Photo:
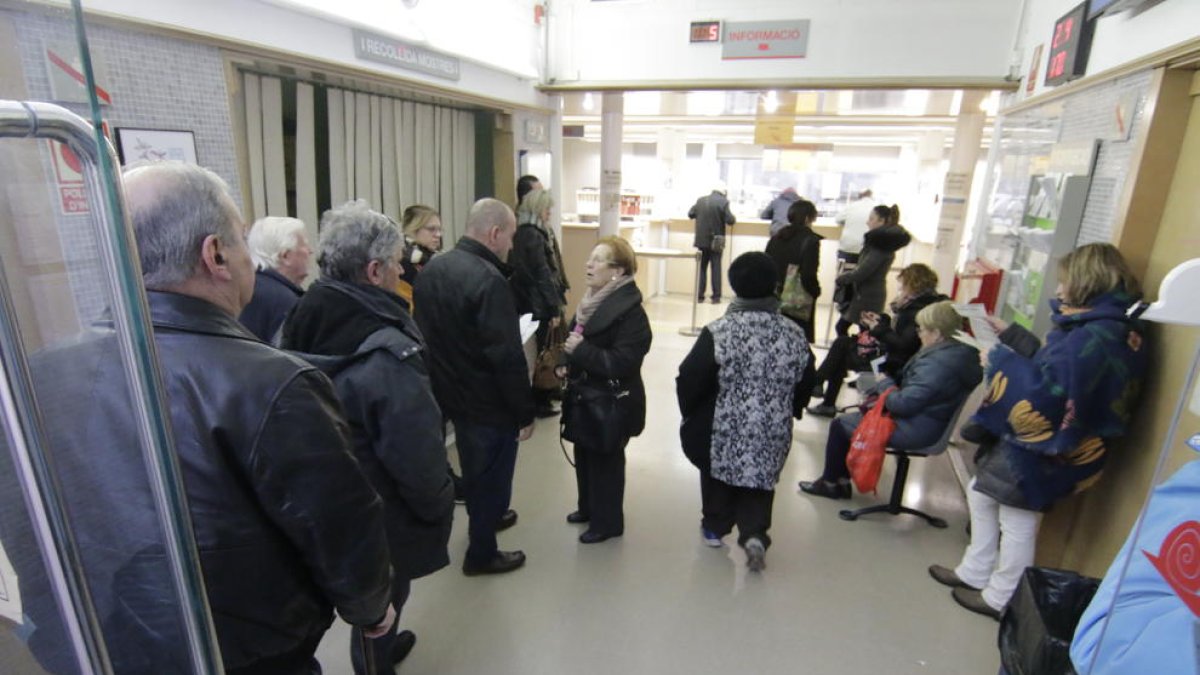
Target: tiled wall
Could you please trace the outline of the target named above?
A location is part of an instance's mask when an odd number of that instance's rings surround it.
[[[103,108],[103,117],[112,129],[127,127],[193,131],[198,162],[224,177],[238,205],[242,202],[228,95],[219,49],[187,41],[94,23],[87,26],[90,52],[103,66],[108,79],[98,82],[112,94],[113,103]],[[0,11],[16,27],[21,64],[29,99],[55,102],[90,120],[88,105],[54,101],[44,52],[46,45],[75,45],[74,25],[66,15],[48,15],[37,12]],[[105,309],[108,302],[90,217],[58,215],[58,226],[71,287],[81,323],[87,323]],[[49,188],[46,199],[55,202],[58,196]],[[46,176],[53,176],[47,151]]]

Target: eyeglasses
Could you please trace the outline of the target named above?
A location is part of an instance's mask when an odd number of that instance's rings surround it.
[[[419,229],[426,231],[439,235],[443,234],[443,227],[439,226],[424,226]]]

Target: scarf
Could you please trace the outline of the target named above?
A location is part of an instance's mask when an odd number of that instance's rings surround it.
[[[602,302],[618,289],[633,282],[635,277],[628,275],[623,275],[608,282],[599,290],[589,287],[577,308],[575,320],[578,326],[585,326],[588,321]]]
[[[726,311],[726,315],[739,312],[760,311],[764,312],[777,313],[780,305],[780,300],[774,296],[766,296],[766,297],[750,299],[738,297],[735,297]]]

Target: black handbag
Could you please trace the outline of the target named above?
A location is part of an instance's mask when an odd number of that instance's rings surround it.
[[[570,380],[563,398],[562,411],[562,437],[575,444],[606,454],[618,451],[628,439],[628,413],[626,409],[630,396],[630,391],[615,380],[597,380],[583,377]]]

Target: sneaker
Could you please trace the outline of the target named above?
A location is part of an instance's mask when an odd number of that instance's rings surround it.
[[[836,406],[823,403],[807,407],[806,410],[812,415],[823,417],[832,418],[837,415],[837,410]]]
[[[981,590],[966,583],[956,574],[954,570],[940,565],[931,565],[928,569],[928,573],[935,581],[949,587],[954,588],[959,587],[974,590]]]
[[[766,567],[765,560],[765,547],[762,541],[757,538],[749,538],[744,546],[747,557],[747,567],[750,572],[760,572]]]
[[[723,543],[721,537],[701,526],[701,533],[705,544],[710,547],[717,548],[722,547]]]

